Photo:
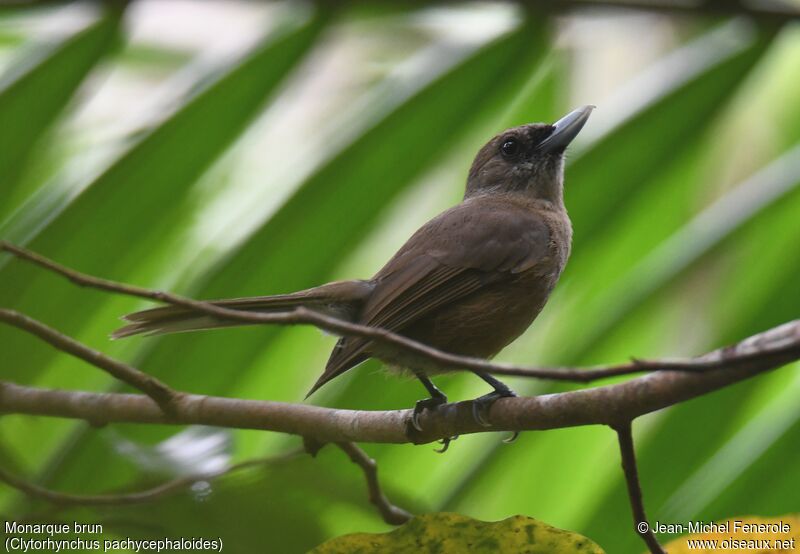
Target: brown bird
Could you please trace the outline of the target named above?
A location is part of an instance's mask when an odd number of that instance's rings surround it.
[[[484,358],[493,357],[528,328],[545,304],[567,261],[571,246],[572,228],[563,201],[563,162],[565,149],[586,123],[594,106],[583,106],[553,124],[529,124],[509,129],[491,139],[478,153],[470,169],[463,201],[423,225],[372,279],[334,282],[295,293],[213,301],[218,306],[257,312],[279,312],[302,306],[355,323],[387,329],[447,352]],[[448,401],[428,376],[440,372],[430,362],[396,348],[357,337],[340,337],[321,376],[308,394],[372,356],[393,366],[412,372],[426,388],[431,397],[416,403],[411,423],[419,429],[418,414]],[[218,320],[184,307],[168,306],[125,315],[130,324],[114,332],[114,339],[143,333],[153,335],[230,326],[242,323]],[[487,373],[476,373],[495,389],[473,402],[475,419],[484,426],[490,406],[499,397],[514,396],[514,391]]]

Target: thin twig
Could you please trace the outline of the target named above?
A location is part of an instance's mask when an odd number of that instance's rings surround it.
[[[471,401],[439,406],[436,410],[425,410],[419,418],[423,431],[417,431],[408,425],[412,410],[380,411],[356,411],[324,408],[310,405],[205,396],[182,393],[175,398],[168,416],[148,397],[140,395],[51,390],[0,382],[0,412],[73,418],[108,422],[201,424],[223,427],[270,430],[313,438],[321,442],[344,442],[425,443],[454,436],[488,431],[473,418]],[[540,396],[503,398],[493,403],[488,418],[494,431],[540,430],[593,424],[618,425],[640,416],[727,386],[800,359],[800,321],[795,321],[756,335],[732,347],[710,353],[700,359],[734,360],[731,367],[703,373],[659,372],[613,385]],[[734,364],[740,352],[747,354],[746,362]]]
[[[411,519],[413,515],[391,503],[383,492],[377,474],[377,464],[374,459],[370,458],[364,450],[352,442],[339,442],[335,445],[346,453],[352,462],[358,465],[363,471],[368,488],[369,500],[377,509],[386,523],[393,525],[399,525],[405,523]]]
[[[748,363],[748,353],[742,353],[735,358],[715,359],[697,358],[689,360],[634,360],[630,363],[610,365],[591,368],[555,367],[533,367],[491,362],[487,360],[447,353],[381,328],[370,327],[352,323],[302,307],[287,312],[273,313],[263,313],[224,308],[209,302],[199,301],[170,293],[146,289],[92,276],[73,270],[31,251],[0,241],[0,249],[55,273],[63,276],[78,285],[185,307],[220,319],[252,324],[269,324],[286,325],[309,324],[329,332],[365,338],[398,347],[446,370],[487,372],[499,375],[525,377],[585,383],[605,378],[657,371],[676,371],[701,372]],[[778,347],[773,354],[779,355],[783,352]]]
[[[621,462],[626,481],[636,531],[643,540],[652,554],[667,554],[656,538],[654,533],[650,527],[645,511],[638,473],[632,435],[631,421],[613,427],[617,433],[621,456]]]
[[[145,490],[129,493],[96,494],[94,495],[65,493],[56,491],[31,483],[12,474],[0,466],[0,480],[29,496],[58,505],[103,506],[130,505],[151,502],[185,490],[194,483],[213,480],[247,468],[288,461],[296,458],[305,453],[301,448],[276,456],[257,458],[241,462],[219,470],[191,475],[174,479]]]
[[[311,444],[334,442],[365,472],[370,500],[388,523],[403,523],[411,515],[391,504],[378,485],[376,464],[353,441],[378,442],[424,442],[487,430],[474,420],[471,402],[445,405],[422,414],[423,432],[417,432],[409,425],[410,411],[362,412],[329,409],[300,405],[180,394],[142,372],[91,349],[33,319],[12,310],[0,309],[0,319],[96,366],[149,394],[149,396],[48,390],[0,382],[0,413],[20,413],[78,418],[90,421],[154,423],[194,423],[227,427],[271,430],[301,435]],[[616,385],[552,395],[498,399],[490,412],[491,430],[519,431],[606,423],[617,431],[630,499],[638,532],[653,553],[664,553],[647,523],[637,472],[630,423],[640,415],[692,398],[800,359],[800,319],[769,330],[733,345],[690,360],[635,361],[631,364],[601,368],[605,375],[657,369],[686,370],[655,373]],[[303,308],[285,314],[260,314],[233,310],[172,295],[99,279],[71,270],[34,253],[0,242],[0,248],[66,277],[79,285],[186,306],[219,318],[258,323],[311,323],[321,328],[392,343],[425,356],[444,367],[475,369],[476,364],[483,370],[503,374],[542,376],[553,369],[517,368],[447,354],[382,330],[347,323]],[[137,494],[80,496],[58,493],[25,482],[0,469],[0,478],[29,494],[60,503],[129,503],[149,501],[198,479],[179,480]],[[561,368],[555,371],[559,375],[589,372],[575,368]],[[160,407],[167,399],[169,413]]]
[[[37,337],[58,349],[80,359],[96,367],[104,370],[115,378],[120,380],[139,390],[150,397],[168,413],[178,393],[160,380],[118,360],[114,359],[75,340],[28,316],[12,310],[0,308],[0,321],[21,329]]]

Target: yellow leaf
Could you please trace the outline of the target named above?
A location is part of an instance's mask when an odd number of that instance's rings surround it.
[[[716,554],[748,552],[750,554],[775,554],[779,552],[800,552],[800,513],[776,518],[765,518],[753,516],[738,517],[715,523],[710,531],[682,537],[671,542],[665,547],[669,554]]]
[[[388,533],[380,534],[363,533],[347,535],[330,540],[312,550],[310,554],[401,554],[405,553],[436,554],[491,554],[511,552],[522,554],[606,554],[595,543],[580,535],[555,528],[537,520],[523,516],[514,516],[498,522],[484,522],[454,513],[435,513],[418,516],[402,526]]]

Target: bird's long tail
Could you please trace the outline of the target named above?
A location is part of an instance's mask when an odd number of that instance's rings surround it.
[[[363,301],[368,295],[372,287],[371,283],[364,281],[339,281],[289,294],[239,298],[210,301],[214,305],[227,308],[255,312],[278,312],[287,311],[299,306],[305,306],[342,319],[352,320]],[[114,331],[110,337],[118,339],[136,335],[157,335],[244,325],[248,323],[222,320],[193,309],[181,306],[167,306],[132,313],[122,317],[128,324]]]

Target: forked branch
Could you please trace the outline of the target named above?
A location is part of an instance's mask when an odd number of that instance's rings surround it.
[[[434,348],[384,329],[355,324],[302,307],[279,313],[259,313],[221,307],[209,302],[199,301],[171,293],[143,288],[96,277],[66,267],[38,254],[0,240],[0,252],[4,251],[67,278],[76,285],[193,309],[218,319],[253,324],[295,325],[307,324],[335,334],[363,337],[376,342],[390,344],[422,358],[443,370],[487,372],[497,375],[513,376],[577,382],[589,382],[605,378],[648,372],[669,371],[703,372],[724,367],[746,364],[751,356],[761,356],[765,353],[739,350],[736,356],[703,357],[685,360],[634,360],[628,363],[589,368],[561,367],[534,367],[492,362],[483,359],[451,354]],[[796,345],[774,345],[769,354],[781,356],[782,350],[796,348]]]
[[[253,313],[224,308],[209,303],[93,277],[63,266],[30,251],[0,241],[0,249],[67,278],[81,286],[188,307],[220,319],[257,324],[310,324],[331,332],[388,343],[422,357],[442,369],[475,371],[556,380],[585,382],[600,378],[643,372],[651,373],[619,384],[534,397],[503,398],[494,403],[489,414],[490,428],[481,427],[473,418],[471,402],[447,404],[434,411],[426,410],[420,418],[421,432],[409,425],[411,410],[375,411],[338,410],[298,404],[225,398],[182,393],[131,366],[96,351],[46,325],[14,310],[0,308],[1,320],[103,370],[145,394],[131,394],[52,390],[0,382],[0,412],[82,419],[94,424],[117,422],[158,424],[165,423],[197,424],[246,429],[260,429],[299,435],[318,444],[334,443],[364,470],[370,500],[389,524],[405,522],[411,515],[390,503],[379,487],[375,462],[353,442],[425,443],[460,435],[490,431],[527,431],[596,424],[610,425],[617,433],[634,518],[639,526],[647,522],[637,473],[630,423],[639,416],[697,397],[800,359],[800,320],[795,320],[700,357],[683,360],[655,360],[592,368],[538,368],[501,364],[445,353],[388,331],[350,323],[303,308],[284,313]],[[161,497],[197,479],[191,478],[165,484],[148,491],[123,495],[77,496],[54,492],[28,483],[0,470],[0,479],[26,493],[56,503],[114,504],[146,501]],[[652,553],[664,553],[652,532],[641,526],[638,531]]]

